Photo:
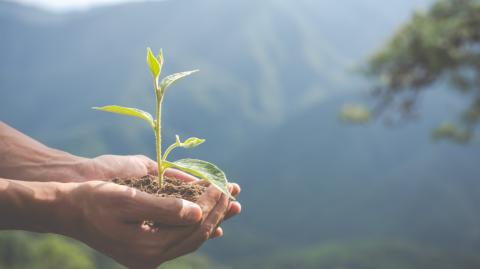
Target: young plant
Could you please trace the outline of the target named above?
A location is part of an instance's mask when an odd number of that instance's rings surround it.
[[[161,188],[163,184],[164,173],[167,168],[173,168],[181,170],[211,183],[221,191],[231,198],[233,198],[230,194],[227,187],[228,182],[224,172],[213,164],[202,160],[192,159],[183,159],[173,162],[167,161],[167,157],[172,150],[178,147],[187,148],[193,148],[203,143],[206,140],[193,137],[189,138],[182,142],[177,134],[175,143],[169,146],[162,156],[161,135],[161,126],[162,104],[166,90],[175,82],[198,71],[199,70],[195,70],[177,73],[167,76],[159,82],[159,79],[164,61],[162,49],[156,57],[154,55],[149,47],[147,50],[147,62],[153,77],[153,82],[156,99],[156,111],[154,119],[150,113],[139,109],[114,105],[110,105],[101,107],[92,107],[95,109],[140,118],[147,122],[153,130],[155,135],[156,149],[156,156],[158,168],[158,182]]]

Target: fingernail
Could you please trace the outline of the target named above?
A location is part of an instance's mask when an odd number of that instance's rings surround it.
[[[224,235],[224,232],[222,228],[221,227],[217,227],[219,228],[215,229],[213,235],[214,233],[214,235],[213,239],[221,237]],[[217,233],[218,231],[218,235]]]
[[[237,186],[238,190],[238,192],[241,192],[241,187],[238,185],[240,184],[232,183]]]
[[[235,203],[237,205],[238,209],[238,213],[236,214],[239,214],[242,210],[242,205],[238,202],[232,202]]]

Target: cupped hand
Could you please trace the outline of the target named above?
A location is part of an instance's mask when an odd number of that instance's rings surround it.
[[[116,155],[102,155],[90,160],[89,172],[85,178],[85,180],[99,179],[104,180],[108,180],[117,177],[140,177],[148,174],[151,175],[158,175],[157,163],[144,155],[130,155],[126,156]],[[167,169],[165,172],[165,176],[182,180],[186,182],[194,182],[199,180],[197,178],[181,171],[174,169]],[[228,219],[240,213],[241,211],[241,205],[237,202],[232,202],[229,206],[227,215],[224,219]],[[238,184],[232,183],[230,185],[231,191],[233,196],[237,196],[240,192],[240,188]],[[212,238],[220,237],[223,236],[223,229],[219,226],[212,235]]]
[[[85,178],[85,180],[94,180],[92,179],[108,180],[117,177],[140,177],[148,174],[151,175],[158,175],[157,163],[144,155],[130,155],[126,156],[116,155],[102,155],[90,160],[90,171]],[[165,176],[182,180],[186,182],[194,182],[198,180],[197,178],[181,171],[174,169],[167,169],[165,172]],[[241,212],[241,205],[237,202],[231,202],[229,208],[229,210],[225,219],[231,218]],[[232,196],[237,196],[241,190],[238,184],[232,183],[230,184]],[[223,230],[219,227],[215,232],[212,237],[218,237],[223,235]]]
[[[181,199],[157,197],[128,187],[101,181],[92,181],[78,184],[65,196],[65,215],[70,216],[69,222],[65,227],[70,227],[64,234],[82,241],[126,266],[133,269],[152,269],[166,261],[196,250],[200,245],[215,234],[216,228],[228,213],[229,199],[212,186],[208,187],[206,192],[199,199],[196,204]],[[142,224],[146,220],[150,220],[159,225],[152,228]],[[233,194],[235,188],[232,185],[231,189]]]

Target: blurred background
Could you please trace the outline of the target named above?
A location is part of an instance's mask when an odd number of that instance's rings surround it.
[[[241,183],[243,214],[223,225],[225,237],[207,243],[199,252],[166,265],[161,268],[204,268],[447,269],[480,268],[480,144],[475,129],[480,117],[480,0],[338,0],[242,0],[84,1],[0,1],[0,119],[48,145],[80,155],[93,157],[102,154],[145,154],[154,158],[154,140],[149,127],[140,121],[90,110],[92,106],[115,104],[153,110],[154,106],[150,75],[145,59],[147,45],[157,52],[162,47],[166,57],[163,74],[199,68],[201,72],[179,83],[167,93],[163,116],[165,145],[174,142],[174,134],[207,138],[207,143],[192,151],[177,151],[172,159],[193,156],[214,162],[224,169],[230,180]],[[124,268],[84,245],[64,237],[16,232],[0,232],[0,268],[66,269],[89,268]]]

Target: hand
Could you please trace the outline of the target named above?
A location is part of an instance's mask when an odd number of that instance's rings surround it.
[[[222,228],[217,228],[221,221],[239,213],[241,208],[238,202],[229,203],[227,198],[212,186],[200,198],[197,205],[181,199],[156,197],[128,187],[101,181],[88,181],[100,179],[104,180],[116,177],[133,177],[156,173],[156,163],[145,156],[123,156],[105,155],[92,159],[75,156],[62,151],[52,149],[0,122],[0,178],[0,199],[0,212],[4,217],[0,223],[0,229],[21,229],[42,232],[55,232],[76,238],[109,255],[121,263],[134,268],[149,269],[165,261],[195,250],[206,240],[223,234]],[[193,181],[198,179],[176,170],[167,170],[166,175],[187,181]],[[164,225],[154,230],[139,226],[145,220],[151,220]],[[230,191],[234,197],[241,191],[237,184],[230,184]],[[60,182],[81,182],[79,183],[58,183]]]
[[[123,156],[113,155],[103,155],[90,160],[90,173],[85,176],[84,180],[90,180],[94,179],[99,180],[106,180],[118,177],[140,177],[148,174],[153,175],[158,175],[157,163],[146,156],[140,155]],[[175,169],[168,169],[164,172],[166,177],[179,179],[188,182],[193,182],[198,180],[197,178]],[[241,212],[241,205],[237,202],[232,202],[229,206],[229,210],[227,214],[226,219],[233,217]],[[237,196],[240,192],[239,184],[231,183],[232,196]],[[219,237],[223,235],[223,231],[221,227],[218,228],[213,235],[213,237]]]
[[[104,155],[92,159],[76,156],[63,151],[48,147],[29,137],[0,121],[0,177],[11,179],[27,181],[37,181],[46,182],[50,181],[63,182],[82,182],[92,180],[104,180],[116,177],[133,177],[156,173],[156,163],[148,158],[140,155],[132,156],[126,156]]]
[[[83,174],[83,180],[107,180],[119,177],[123,178],[130,177],[141,177],[147,175],[157,175],[158,173],[157,163],[144,155],[130,155],[126,156],[116,155],[101,155],[88,161],[86,166],[78,168],[87,170]],[[168,177],[175,177],[180,176],[183,180],[190,181],[196,180],[196,178],[187,174],[183,173],[180,174],[176,172],[178,170],[168,169],[165,174]]]
[[[162,262],[179,256],[194,250],[210,237],[221,235],[221,231],[211,232],[219,225],[227,211],[229,200],[211,185],[195,204],[181,199],[157,197],[128,187],[101,181],[93,181],[81,183],[37,182],[22,181],[0,178],[0,230],[23,230],[63,234],[84,242],[94,248],[133,268],[150,268]],[[145,219],[161,224],[154,229],[141,225]],[[240,208],[238,203],[238,207],[231,206],[227,214],[238,213]],[[232,195],[238,194],[238,186],[231,184],[230,189]]]
[[[198,205],[181,199],[156,197],[125,186],[99,181],[93,181],[79,184],[65,196],[65,204],[70,213],[72,208],[77,208],[76,213],[70,220],[70,224],[64,227],[75,227],[64,232],[69,236],[75,238],[108,255],[129,268],[140,269],[152,269],[166,261],[196,250],[199,246],[213,235],[216,228],[224,218],[229,204],[228,198],[211,185],[199,199]],[[142,226],[143,220],[150,220],[161,224],[153,229],[147,226]]]
[[[119,177],[125,178],[126,177],[139,177],[147,175],[156,175],[156,162],[145,156],[141,155],[130,155],[126,156],[112,155],[103,155],[96,157],[89,160],[85,169],[89,169],[84,174],[84,180],[104,180]]]

